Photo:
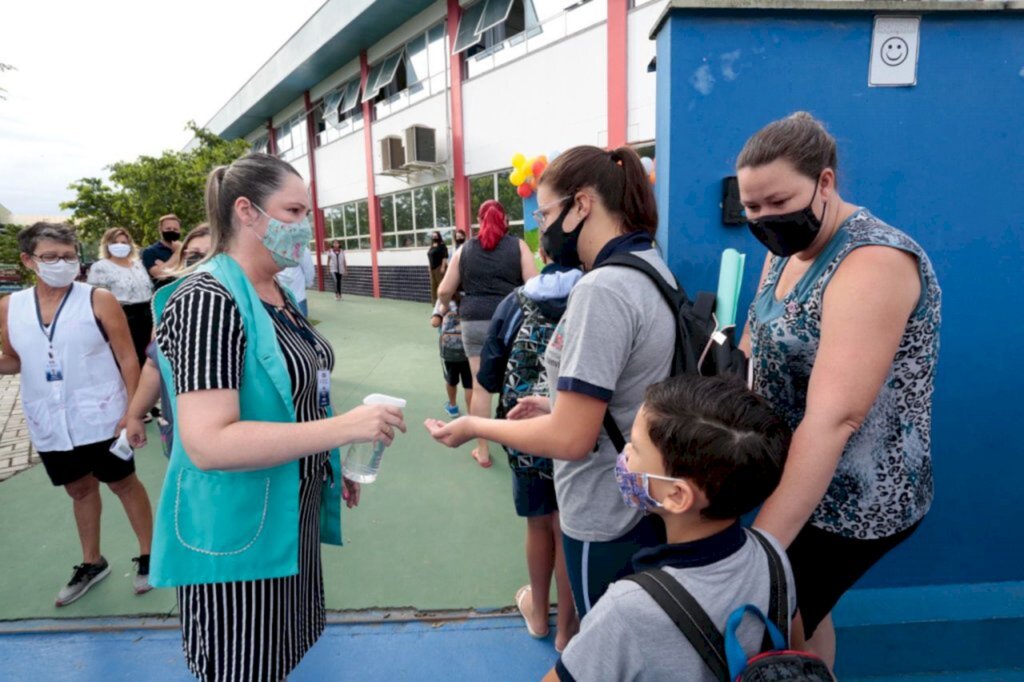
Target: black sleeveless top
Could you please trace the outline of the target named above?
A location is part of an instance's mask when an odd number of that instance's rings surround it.
[[[500,302],[517,287],[523,284],[520,254],[519,239],[510,235],[505,235],[493,251],[486,251],[477,238],[468,241],[460,251],[460,273],[461,287],[464,293],[460,309],[460,317],[467,321],[489,321]]]

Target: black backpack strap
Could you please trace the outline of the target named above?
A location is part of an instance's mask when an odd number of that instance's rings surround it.
[[[682,285],[677,282],[677,287],[673,288],[656,268],[645,259],[627,252],[613,255],[603,261],[598,267],[603,267],[611,265],[617,265],[631,268],[643,272],[656,284],[663,297],[673,310],[677,310],[687,297]]]
[[[603,428],[616,449],[616,453],[621,453],[624,449],[626,442],[625,438],[611,414],[610,408],[606,408],[603,423]]]
[[[768,619],[778,627],[788,643],[790,630],[788,600],[788,591],[783,562],[777,551],[768,539],[758,529],[750,528],[751,533],[764,550],[768,557],[770,581],[770,589]],[[762,652],[772,650],[773,648],[770,635],[766,629],[762,642]]]
[[[660,569],[651,569],[624,578],[636,583],[645,590],[666,613],[704,661],[717,679],[726,682],[730,680],[725,650],[725,642],[724,637],[698,602],[679,582],[666,572]]]

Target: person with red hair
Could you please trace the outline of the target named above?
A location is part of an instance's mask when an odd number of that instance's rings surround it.
[[[480,227],[477,235],[456,252],[438,289],[438,299],[443,310],[457,291],[463,291],[460,309],[462,338],[473,376],[473,394],[470,410],[471,414],[486,418],[491,416],[491,395],[480,386],[477,377],[480,365],[480,356],[492,315],[500,302],[517,287],[538,274],[534,255],[523,240],[508,234],[508,221],[502,204],[495,200],[487,200],[480,206],[477,216]],[[491,466],[488,441],[479,438],[472,457],[485,469]]]

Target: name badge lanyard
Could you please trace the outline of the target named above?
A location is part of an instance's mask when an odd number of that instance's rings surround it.
[[[318,406],[323,409],[330,405],[330,370],[327,366],[327,359],[314,334],[305,325],[298,325],[280,309],[265,302],[263,303],[273,317],[292,331],[309,344],[316,354],[318,359],[317,384]]]
[[[54,351],[53,344],[53,340],[59,317],[73,289],[69,289],[63,297],[56,311],[48,330],[42,320],[39,298],[37,289],[34,293],[36,307],[37,319],[40,329],[48,341],[48,358],[46,370],[46,379],[48,382],[63,381],[62,369]]]

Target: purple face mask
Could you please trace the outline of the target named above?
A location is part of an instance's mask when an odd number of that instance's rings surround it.
[[[675,481],[680,479],[644,473],[630,472],[626,466],[626,455],[623,451],[617,458],[615,468],[615,475],[624,503],[631,508],[642,510],[645,514],[664,506],[649,494],[649,479]]]

